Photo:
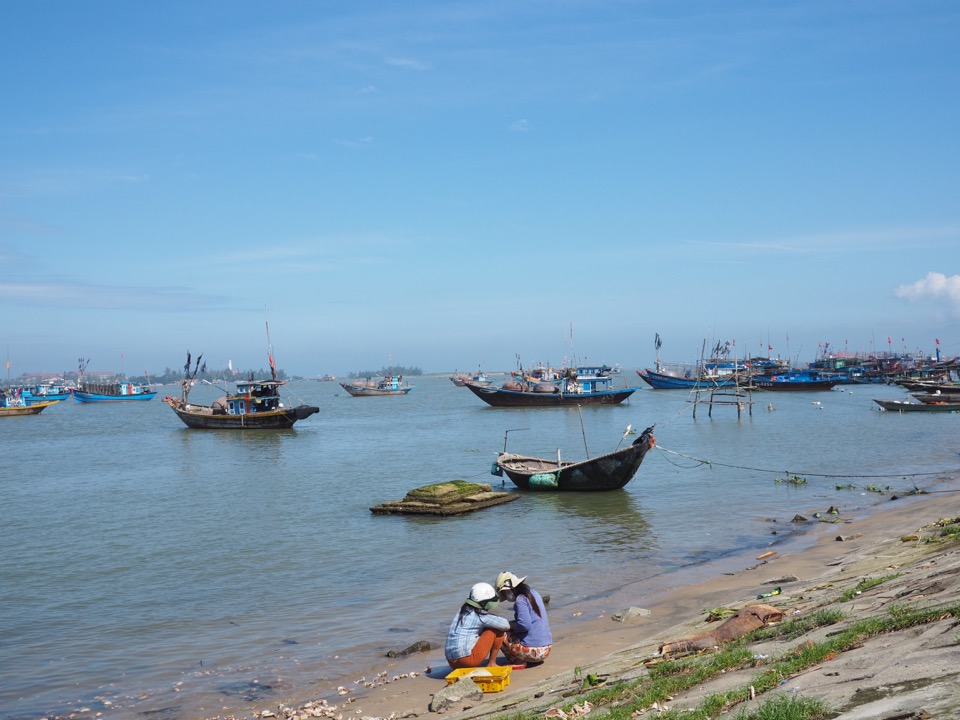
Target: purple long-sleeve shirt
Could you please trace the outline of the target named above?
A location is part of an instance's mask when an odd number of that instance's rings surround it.
[[[514,609],[515,618],[512,624],[512,636],[528,647],[543,647],[552,645],[552,636],[547,617],[545,606],[539,593],[531,588],[530,592],[536,601],[541,612],[539,616],[533,609],[528,598],[524,595],[518,595],[515,600]]]

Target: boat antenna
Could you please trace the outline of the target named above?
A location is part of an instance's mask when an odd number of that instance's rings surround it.
[[[577,408],[580,419],[581,428],[585,449],[587,459],[591,458],[590,457],[589,450],[587,444],[581,409],[581,407],[578,403]]]

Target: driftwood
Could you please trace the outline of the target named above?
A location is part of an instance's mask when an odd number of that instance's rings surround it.
[[[712,631],[689,638],[665,643],[658,650],[662,656],[687,654],[713,648],[741,637],[756,629],[781,621],[784,613],[779,609],[768,605],[755,604],[744,607]]]

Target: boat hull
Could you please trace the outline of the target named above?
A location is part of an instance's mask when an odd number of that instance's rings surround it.
[[[775,380],[760,378],[754,378],[750,384],[757,389],[775,391],[825,391],[830,390],[841,382],[837,379],[821,380],[791,380],[787,379]]]
[[[152,399],[157,395],[156,391],[125,395],[111,395],[74,390],[72,394],[77,403],[92,403],[115,402],[142,401],[148,401]]]
[[[50,401],[35,403],[24,406],[0,407],[0,417],[11,417],[31,415],[37,415],[45,409],[60,402],[59,400],[52,400]]]
[[[233,430],[271,430],[292,428],[297,421],[319,412],[319,407],[305,405],[277,410],[244,414],[235,414],[214,413],[212,406],[185,404],[175,398],[166,397],[165,401],[187,427],[194,429]]]
[[[559,471],[556,459],[535,458],[505,453],[497,459],[495,467],[507,475],[516,486],[523,489],[586,492],[622,489],[635,475],[649,450],[656,444],[650,426],[630,446],[602,456],[576,463],[560,462]]]
[[[465,386],[479,398],[493,407],[550,407],[584,405],[611,405],[620,404],[634,393],[639,388],[628,388],[595,392],[575,393],[516,391],[474,384],[467,381]]]
[[[685,378],[657,372],[648,369],[642,371],[638,370],[637,374],[649,385],[655,389],[687,389],[729,387],[735,385],[734,377],[724,378]]]
[[[897,400],[888,400],[874,399],[874,402],[878,404],[883,410],[891,412],[960,412],[960,402],[922,403],[915,403],[907,401]]]
[[[348,383],[340,383],[343,388],[351,395],[355,397],[381,396],[396,395],[404,395],[410,392],[414,386],[404,387],[394,389],[390,388],[386,389],[353,385]]]

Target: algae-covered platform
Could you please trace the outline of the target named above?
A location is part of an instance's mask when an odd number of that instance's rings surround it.
[[[455,480],[423,486],[412,490],[402,499],[384,503],[370,508],[371,512],[379,514],[457,515],[513,501],[520,497],[519,493],[493,491],[491,485],[482,483],[473,483],[462,480]]]

